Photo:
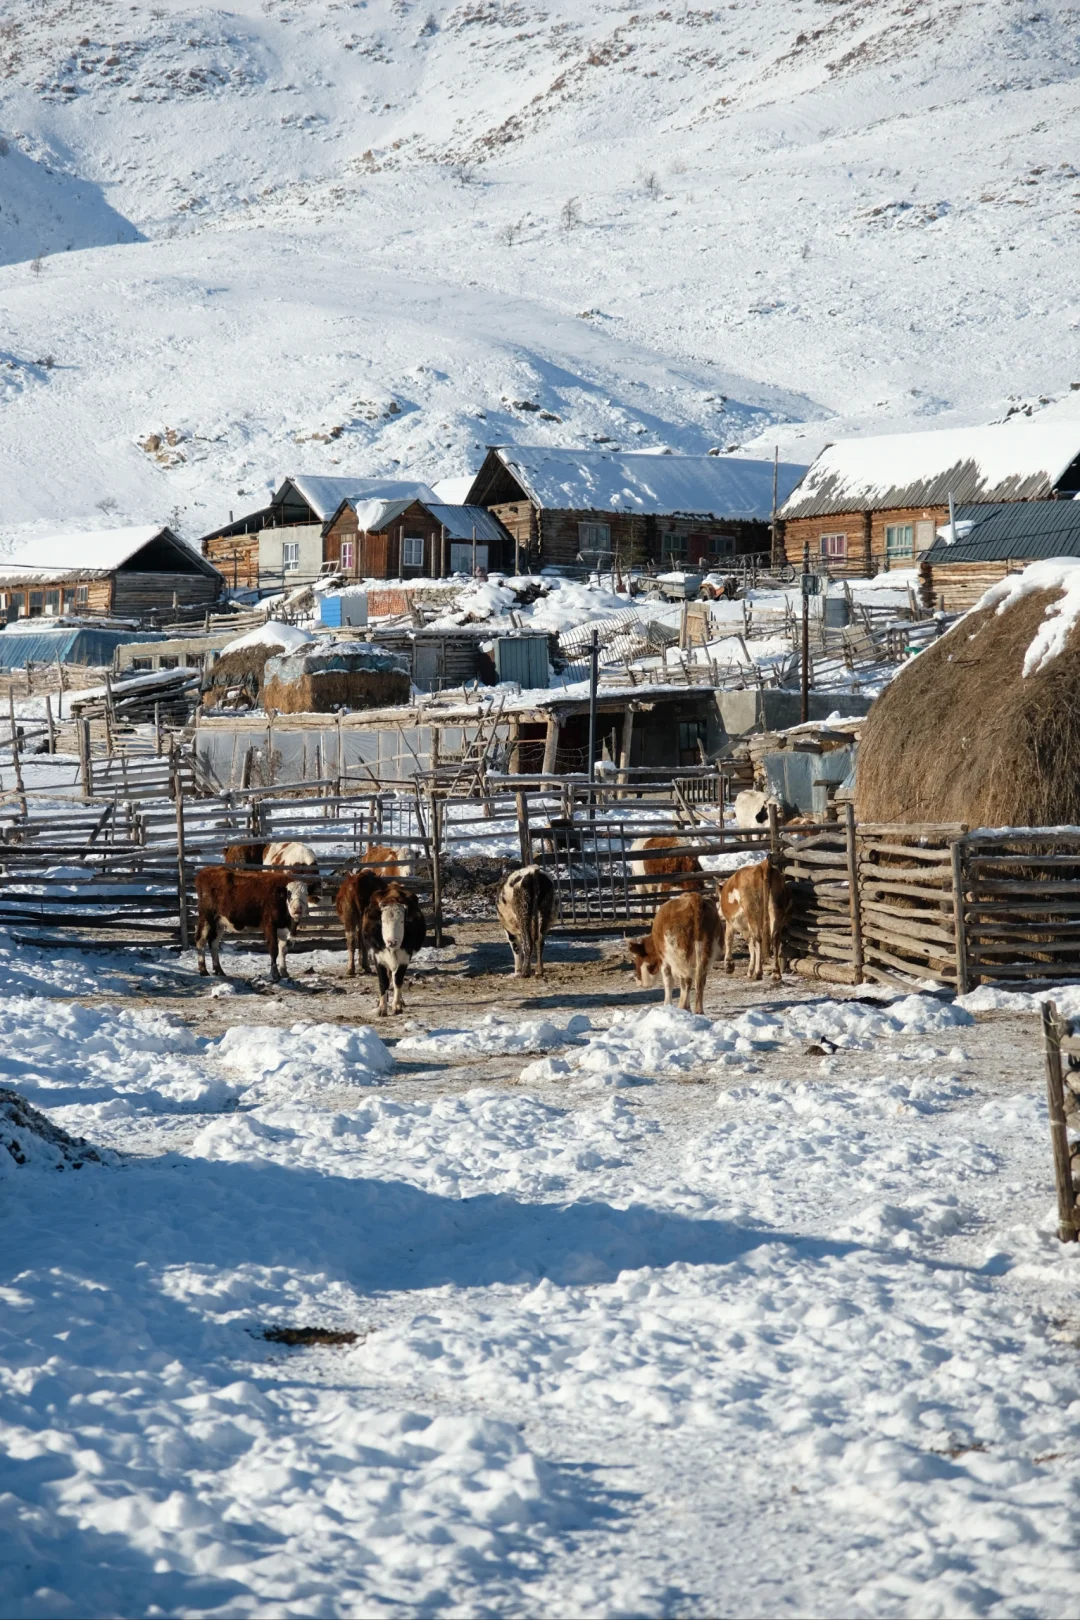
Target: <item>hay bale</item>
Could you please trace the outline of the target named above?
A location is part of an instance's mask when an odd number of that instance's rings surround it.
[[[999,613],[997,597],[974,610],[903,669],[870,710],[860,743],[855,804],[859,820],[875,822],[962,822],[971,827],[1080,825],[1080,624],[1073,625],[1059,654],[1024,676],[1024,659],[1049,609],[1061,600],[1062,588],[1039,589],[1007,599]]]
[[[362,642],[332,641],[267,659],[262,692],[264,708],[285,714],[305,712],[328,713],[341,709],[360,710],[407,703],[412,693],[408,663],[401,656]]]

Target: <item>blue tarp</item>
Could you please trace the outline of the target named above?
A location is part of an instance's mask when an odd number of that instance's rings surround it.
[[[113,630],[73,626],[59,626],[38,631],[0,631],[0,671],[25,667],[28,661],[38,664],[75,664],[102,667],[112,665],[115,648],[121,644],[168,639],[161,633]]]

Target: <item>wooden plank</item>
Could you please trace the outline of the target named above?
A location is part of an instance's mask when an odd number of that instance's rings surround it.
[[[861,829],[857,829],[858,835],[858,846],[861,853],[873,855],[887,854],[920,861],[948,863],[951,859],[951,848],[933,848],[916,844],[907,845],[865,838]]]
[[[860,877],[901,883],[907,885],[925,884],[930,885],[941,883],[944,889],[950,878],[949,867],[922,867],[910,866],[905,868],[894,865],[881,865],[861,858],[859,862]]]
[[[896,956],[875,945],[867,944],[865,949],[868,962],[881,963],[908,973],[915,979],[928,978],[950,988],[955,986],[955,972],[940,967],[934,968],[920,961],[911,961]]]
[[[1058,1235],[1062,1242],[1076,1242],[1078,1235],[1070,1166],[1069,1146],[1064,1107],[1060,1041],[1066,1027],[1053,1002],[1045,1002],[1042,1009],[1048,1111],[1059,1222]]]

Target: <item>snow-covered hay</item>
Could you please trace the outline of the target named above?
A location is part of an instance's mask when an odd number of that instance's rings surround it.
[[[871,709],[860,743],[856,803],[858,819],[873,822],[961,822],[973,827],[1080,825],[1080,564],[1072,559],[1036,564],[996,586],[953,629],[904,668]]]
[[[406,661],[399,655],[370,645],[353,642],[335,642],[269,658],[264,669],[263,705],[280,713],[329,713],[341,708],[357,710],[408,703],[411,693],[411,679]]]

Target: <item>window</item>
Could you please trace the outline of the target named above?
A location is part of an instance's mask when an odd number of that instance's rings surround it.
[[[663,537],[663,559],[672,561],[685,560],[687,553],[687,542],[685,536],[673,533],[666,533]]]
[[[282,565],[283,571],[297,571],[299,567],[299,554],[300,548],[299,541],[284,541],[282,549]]]
[[[180,661],[178,656],[162,655],[159,660],[158,667],[163,670],[172,670],[178,668]]]
[[[85,606],[88,604],[88,585],[79,585],[76,589],[76,605]]]
[[[8,602],[9,611],[11,616],[17,618],[22,612],[24,605],[24,593],[20,591],[11,592]]]
[[[698,719],[677,722],[678,740],[678,765],[695,765],[701,763],[701,751],[706,747],[707,731],[705,721]]]
[[[825,533],[820,536],[820,555],[824,558],[847,558],[847,538],[846,533]]]
[[[351,540],[342,540],[340,546],[340,570],[347,572],[351,572],[354,566],[355,552],[355,542]]]
[[[60,613],[61,597],[61,592],[58,590],[48,590],[45,594],[45,613],[54,616]]]
[[[422,570],[424,565],[424,536],[404,536],[402,540],[402,568]]]
[[[611,533],[609,524],[593,522],[579,522],[579,551],[610,550]]]
[[[708,543],[708,552],[711,557],[729,556],[734,554],[736,547],[735,536],[728,534],[710,535]]]
[[[41,616],[43,613],[43,592],[39,590],[35,591],[29,591],[29,599],[28,616]]]
[[[471,575],[473,567],[473,547],[471,542],[459,543],[452,542],[450,546],[450,568],[452,573],[462,573]],[[488,565],[488,545],[479,543],[475,546],[476,569],[486,572]]]
[[[887,559],[908,558],[913,556],[913,524],[888,524],[885,529]]]

